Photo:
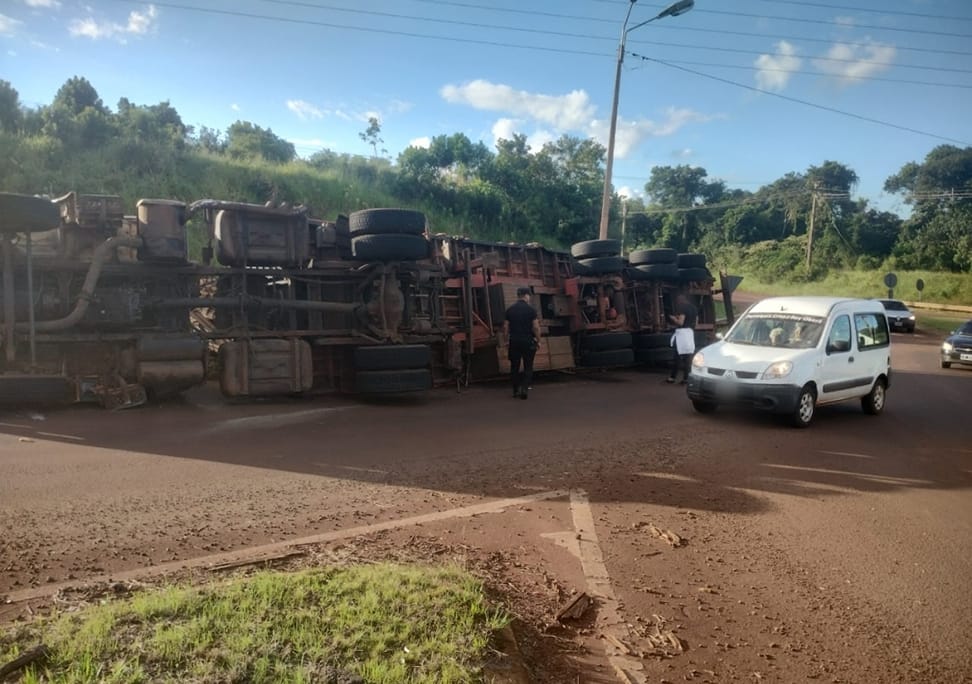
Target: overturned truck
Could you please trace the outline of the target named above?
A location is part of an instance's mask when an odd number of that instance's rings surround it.
[[[713,280],[702,255],[679,255],[668,249],[641,250],[622,257],[618,241],[596,240],[577,244],[567,253],[535,244],[490,243],[430,231],[424,214],[406,209],[368,209],[328,221],[314,217],[303,206],[269,206],[206,199],[189,204],[171,200],[139,199],[133,215],[126,215],[119,197],[71,193],[54,200],[0,192],[0,403],[96,401],[109,408],[129,407],[187,390],[215,374],[226,397],[269,397],[328,391],[368,394],[422,391],[447,382],[462,384],[506,374],[509,364],[498,333],[518,287],[531,287],[543,334],[535,365],[538,371],[667,363],[670,354],[667,318],[677,293],[687,292],[699,306],[699,344],[711,340],[714,330]],[[204,236],[198,263],[189,260],[189,223],[200,225]]]

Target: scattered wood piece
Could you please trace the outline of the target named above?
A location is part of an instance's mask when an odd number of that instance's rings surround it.
[[[43,644],[41,644],[26,651],[12,661],[0,667],[0,682],[10,675],[31,664],[36,661],[47,658],[50,653],[50,648]]]
[[[648,528],[652,535],[662,539],[669,543],[672,546],[677,548],[683,545],[684,541],[680,536],[668,530],[663,530],[651,523]]]
[[[556,619],[561,622],[568,619],[572,619],[576,620],[581,619],[593,602],[590,596],[585,593],[581,593],[572,599],[573,600],[558,612]]]
[[[624,655],[630,655],[631,653],[630,649],[622,642],[618,639],[612,635],[607,633],[602,633],[602,637],[609,642],[619,650]]]
[[[307,552],[301,551],[293,551],[273,556],[265,556],[261,557],[228,562],[211,566],[207,569],[214,572],[223,571],[242,567],[286,560],[293,558],[305,556]]]

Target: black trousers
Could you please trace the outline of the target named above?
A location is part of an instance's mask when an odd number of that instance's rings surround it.
[[[525,392],[532,382],[533,366],[536,351],[532,339],[528,340],[517,340],[511,339],[509,345],[509,358],[511,366],[511,377],[514,392],[521,391]],[[522,373],[520,368],[522,362]]]
[[[677,378],[678,372],[681,368],[683,374],[682,379],[686,381],[690,371],[691,360],[694,354],[679,354],[677,348],[673,347],[672,370],[671,368],[670,378],[675,379]]]

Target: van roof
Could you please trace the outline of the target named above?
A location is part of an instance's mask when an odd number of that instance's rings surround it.
[[[761,300],[752,306],[751,311],[758,313],[785,312],[798,313],[815,316],[826,317],[835,306],[846,303],[858,303],[865,309],[879,307],[883,309],[879,302],[872,300],[836,297],[814,296],[787,296],[785,297],[773,297]]]

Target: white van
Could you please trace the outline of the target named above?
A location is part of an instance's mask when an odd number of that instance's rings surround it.
[[[751,306],[735,323],[722,339],[695,354],[687,384],[687,394],[698,412],[711,413],[721,404],[740,404],[790,416],[795,427],[808,427],[816,406],[858,398],[865,412],[874,415],[882,413],[890,380],[890,336],[884,308],[879,301],[822,297],[778,297],[763,300]]]

